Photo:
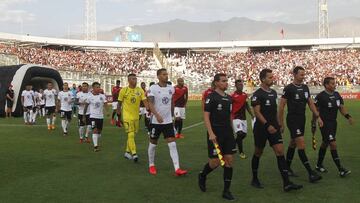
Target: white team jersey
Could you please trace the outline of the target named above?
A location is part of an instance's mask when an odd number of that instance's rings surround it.
[[[72,111],[73,98],[73,94],[69,91],[65,92],[64,91],[60,91],[58,97],[58,98],[60,101],[61,106],[60,109],[62,111]]]
[[[172,111],[171,107],[172,103],[172,98],[175,91],[174,87],[170,85],[168,85],[165,87],[161,87],[157,84],[151,86],[148,92],[148,97],[154,96],[154,105],[155,109],[158,113],[163,119],[163,123],[161,123],[162,124],[168,124],[173,122],[172,119]],[[155,116],[154,115],[151,119],[151,123],[154,124],[160,124],[158,121],[157,120]]]
[[[52,90],[45,89],[43,94],[45,99],[45,106],[47,107],[51,107],[55,106],[55,98],[57,94],[56,90],[52,89]]]
[[[78,98],[79,103],[79,107],[78,114],[83,115],[85,104],[88,99],[92,94],[89,92],[86,93],[82,92],[78,92],[76,96],[77,100]],[[89,115],[90,113],[90,112],[88,107],[86,114],[84,115]]]
[[[41,106],[39,105],[45,105],[45,100],[43,98],[43,94],[38,92],[37,91],[35,95],[37,99],[36,102],[37,100],[37,105]]]
[[[24,104],[22,104],[26,107],[33,106],[34,104],[34,92],[32,90],[28,91],[27,90],[23,90],[22,94],[20,95],[24,97]]]
[[[103,119],[104,117],[103,111],[104,105],[105,101],[106,103],[106,99],[105,95],[101,94],[97,95],[90,94],[90,95],[86,101],[89,105],[90,113],[90,118]]]

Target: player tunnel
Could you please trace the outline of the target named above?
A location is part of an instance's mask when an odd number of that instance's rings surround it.
[[[13,85],[14,95],[14,103],[12,111],[14,116],[22,116],[21,97],[21,93],[25,88],[26,84],[30,84],[33,86],[33,90],[45,89],[48,82],[52,82],[56,90],[59,90],[59,87],[62,87],[63,83],[62,79],[59,72],[49,67],[37,65],[25,64],[27,65],[0,66],[0,117],[3,117],[5,115],[6,101],[6,92],[10,83]]]

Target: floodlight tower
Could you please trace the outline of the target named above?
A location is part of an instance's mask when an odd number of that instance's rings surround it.
[[[328,12],[328,1],[326,0],[318,0],[318,15],[319,25],[318,23],[319,29],[319,38],[329,38],[329,29]]]
[[[85,30],[84,36],[85,40],[97,40],[97,35],[96,16],[96,0],[85,0],[85,15],[84,32]]]

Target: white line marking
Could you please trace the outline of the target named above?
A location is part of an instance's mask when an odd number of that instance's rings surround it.
[[[190,128],[196,127],[203,124],[205,122],[201,121],[203,122],[199,122],[189,126],[183,128],[183,130],[192,129]]]

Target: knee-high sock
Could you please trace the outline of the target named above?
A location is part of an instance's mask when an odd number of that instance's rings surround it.
[[[79,126],[79,135],[80,139],[83,139],[84,135],[84,132],[85,126]]]
[[[156,147],[157,145],[150,143],[149,144],[148,150],[149,166],[154,166],[155,164],[155,155]]]
[[[66,120],[61,120],[61,122],[62,128],[64,133],[67,133],[67,127]]]
[[[257,180],[258,178],[258,173],[259,161],[260,157],[258,157],[254,155],[253,154],[252,161],[252,166],[251,164],[252,169],[253,179]]]
[[[180,118],[178,127],[177,131],[180,135],[181,134],[183,126],[183,120],[181,119]]]
[[[224,185],[224,191],[229,191],[232,179],[233,172],[233,168],[231,167],[226,167],[225,165],[223,173]]]
[[[27,114],[28,116],[28,112],[24,112],[23,114],[24,122],[27,123],[28,121],[27,116],[28,118]]]
[[[92,136],[94,147],[97,147],[98,145],[98,141],[100,136],[98,135],[100,134],[93,134]]]
[[[85,137],[88,138],[89,135],[92,129],[91,125],[88,125],[86,129]]]
[[[311,174],[312,170],[309,163],[308,159],[305,153],[305,150],[303,149],[299,149],[298,152],[298,154],[304,166],[309,174]]]
[[[287,169],[288,167],[286,163],[285,158],[284,156],[277,156],[277,158],[278,168],[281,174],[283,181],[284,185],[290,184],[289,183],[288,171]]]
[[[128,139],[127,144],[128,142],[128,147],[132,155],[136,154],[136,150],[135,137],[135,132],[129,132],[128,135]]]
[[[338,155],[336,148],[335,150],[331,150],[331,154],[334,162],[339,170],[341,169],[341,165],[339,156]]]
[[[215,169],[213,169],[211,168],[209,164],[210,163],[206,163],[204,166],[203,171],[202,169],[201,174],[204,178],[205,177]]]
[[[172,142],[168,143],[168,144],[170,152],[171,159],[172,159],[175,171],[180,168],[179,159],[178,153],[176,145],[176,142]]]
[[[325,157],[326,151],[327,151],[327,147],[324,148],[321,146],[318,153],[318,157],[317,166],[321,166]]]
[[[36,112],[32,112],[31,118],[33,123],[35,123],[37,114],[38,112],[38,110],[34,111]]]
[[[237,135],[236,142],[238,146],[239,150],[239,153],[243,153],[243,136],[241,135]]]
[[[49,126],[51,122],[50,118],[46,118],[47,125]]]
[[[112,119],[115,119],[116,111],[113,111],[112,114]]]
[[[52,118],[52,125],[55,125],[56,118],[55,114]]]
[[[295,152],[295,148],[291,147],[288,147],[287,153],[286,156],[286,162],[288,167],[289,167],[290,169],[291,165]]]

